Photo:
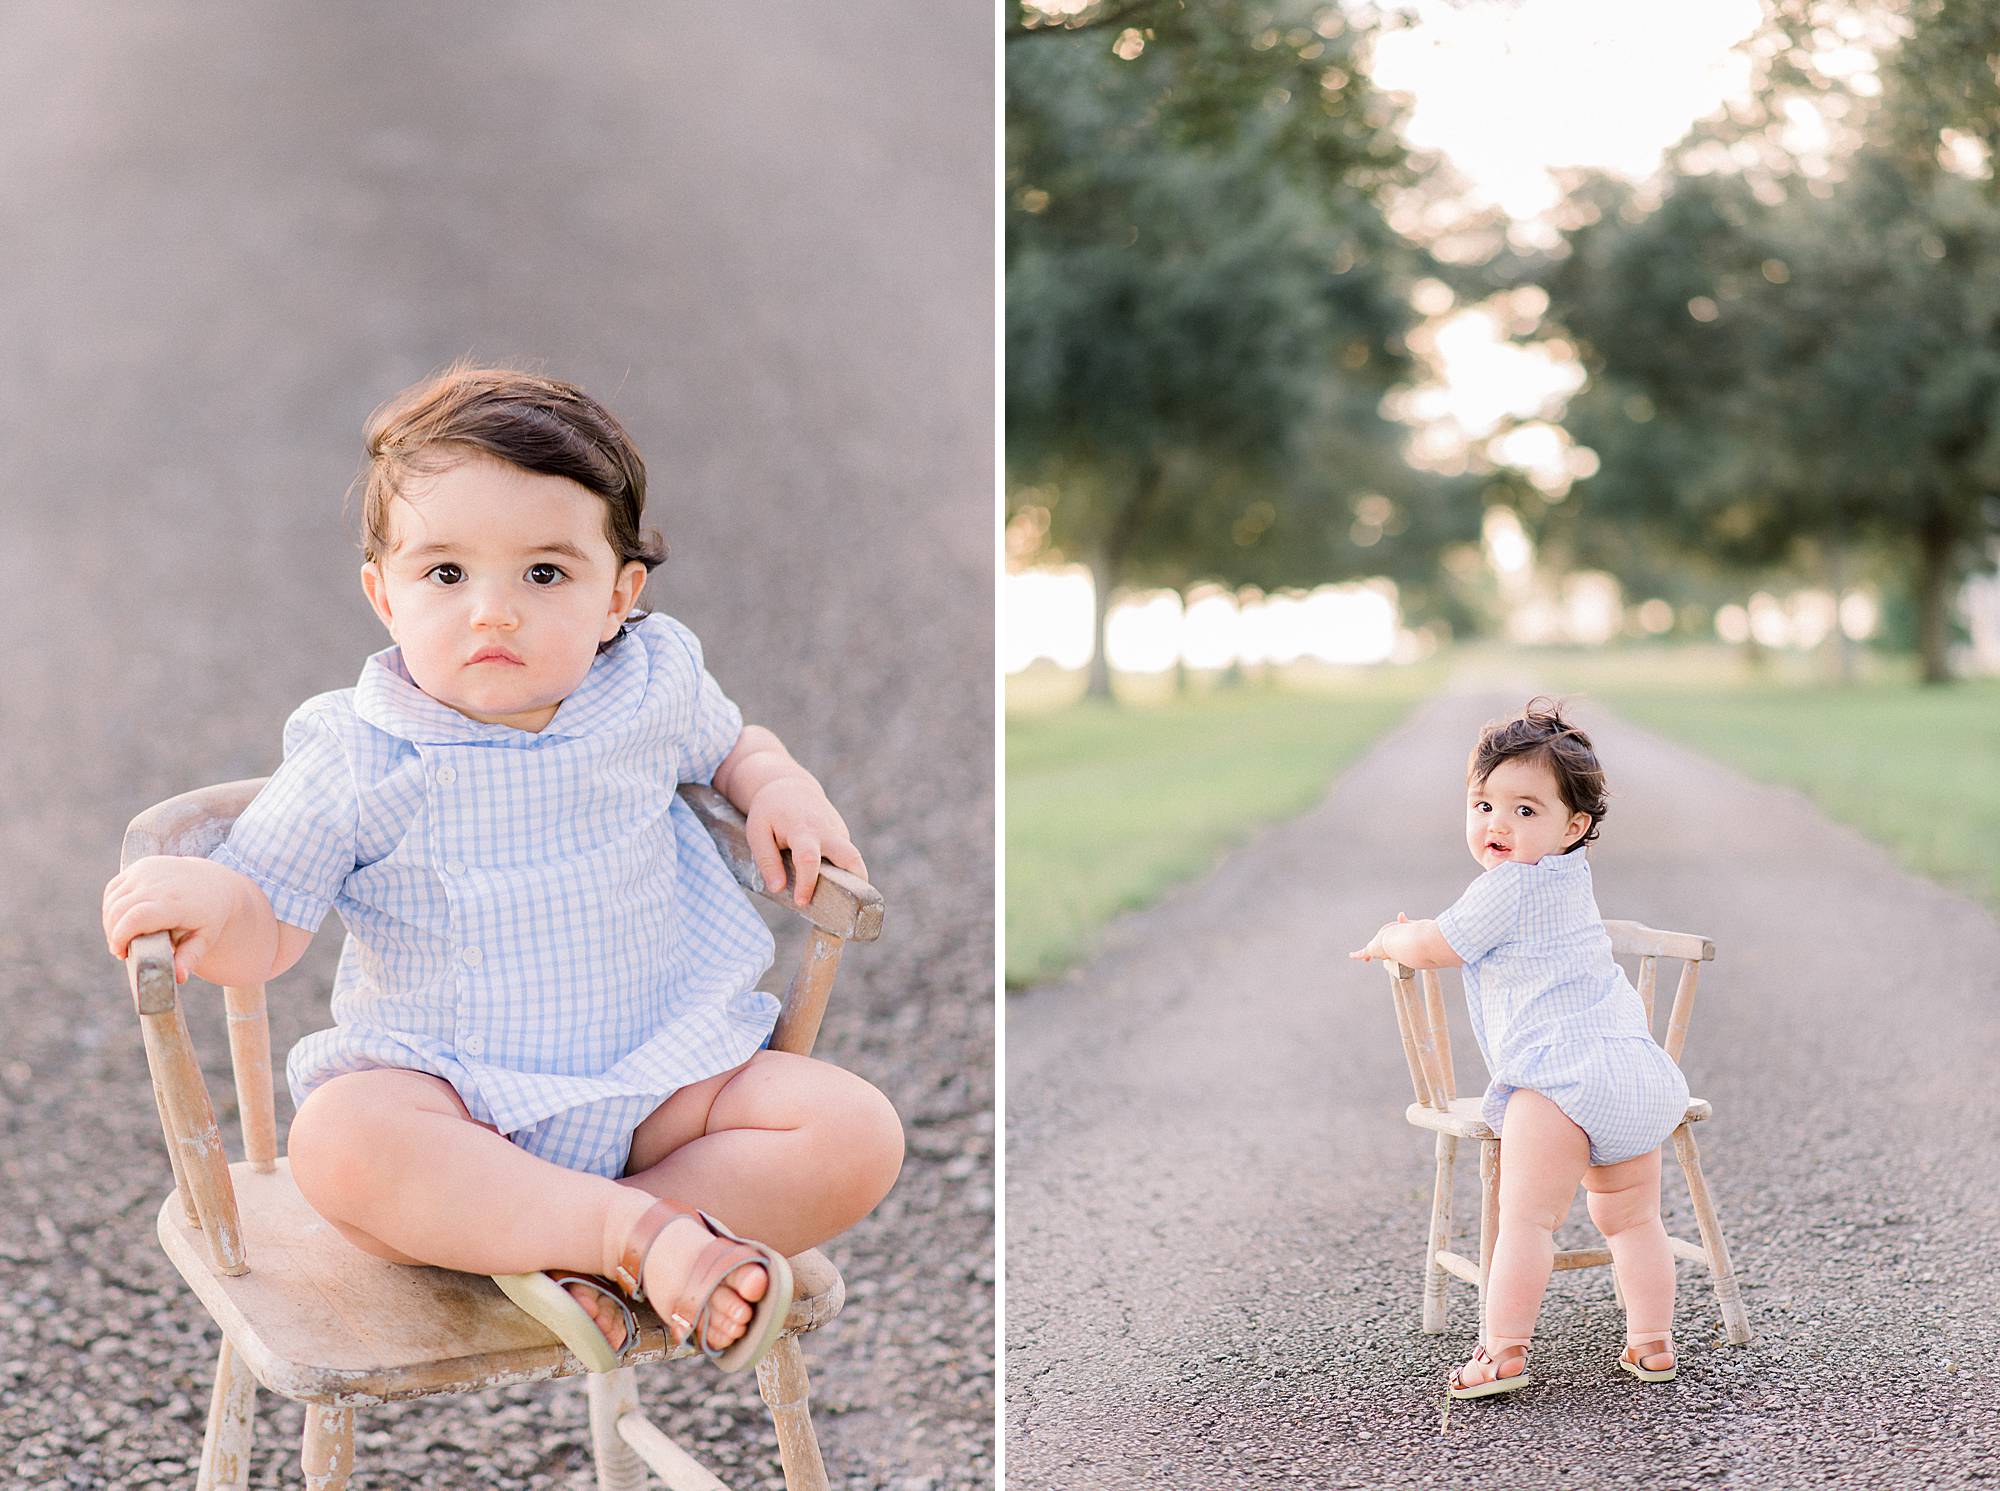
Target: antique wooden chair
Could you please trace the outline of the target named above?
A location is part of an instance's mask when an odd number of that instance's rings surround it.
[[[1480,1096],[1458,1097],[1447,1020],[1437,970],[1421,970],[1422,992],[1417,991],[1417,971],[1388,960],[1396,1014],[1416,1099],[1405,1111],[1408,1123],[1435,1132],[1435,1187],[1425,1257],[1422,1330],[1433,1335],[1445,1331],[1447,1281],[1455,1276],[1483,1292],[1497,1228],[1502,1143],[1480,1117]],[[1656,930],[1631,921],[1605,921],[1616,957],[1638,957],[1637,989],[1652,1025],[1660,958],[1682,961],[1663,1048],[1678,1062],[1685,1042],[1701,964],[1714,958],[1714,944],[1698,935]],[[1747,1344],[1751,1334],[1721,1229],[1701,1168],[1690,1125],[1711,1117],[1711,1104],[1691,1097],[1683,1122],[1674,1131],[1671,1141],[1689,1187],[1702,1245],[1669,1237],[1673,1255],[1708,1266],[1730,1344]],[[1481,1213],[1478,1262],[1451,1250],[1452,1175],[1459,1140],[1480,1142]],[[1554,1267],[1559,1270],[1611,1264],[1608,1248],[1557,1249]]]
[[[229,1164],[173,980],[171,940],[163,932],[135,940],[126,962],[176,1185],[158,1213],[157,1232],[166,1253],[223,1332],[197,1491],[248,1486],[257,1386],[307,1404],[301,1461],[312,1491],[340,1491],[351,1469],[354,1407],[581,1373],[583,1365],[485,1277],[383,1262],[347,1244],[303,1202],[277,1149],[269,1032],[262,986],[223,990],[245,1159]],[[834,1318],[845,1296],[840,1274],[812,1249],[792,1259],[796,1291],[783,1338],[756,1370],[760,1389],[773,1417],[787,1491],[825,1491],[828,1482],[809,1415],[807,1376],[795,1337]],[[799,911],[809,924],[803,958],[789,986],[771,1043],[775,1049],[807,1054],[814,1043],[844,944],[880,935],[882,899],[868,883],[828,865],[807,909],[781,894],[768,898]],[[641,1414],[633,1367],[587,1376],[591,1436],[600,1491],[637,1491],[651,1467],[674,1491],[709,1491],[722,1483]],[[260,778],[211,787],[156,804],[133,820],[123,842],[122,865],[153,854],[207,855],[264,784]],[[714,789],[687,785],[680,794],[701,818],[745,890],[766,895],[748,850],[742,816]],[[632,1364],[694,1354],[688,1345],[670,1354],[659,1319],[644,1305]]]

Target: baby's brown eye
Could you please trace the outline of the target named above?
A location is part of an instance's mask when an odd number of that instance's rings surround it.
[[[430,577],[441,585],[455,585],[463,579],[463,572],[458,565],[446,563],[434,567],[430,572]]]
[[[552,564],[542,563],[531,566],[527,573],[532,583],[544,587],[558,583],[565,577],[563,570]]]

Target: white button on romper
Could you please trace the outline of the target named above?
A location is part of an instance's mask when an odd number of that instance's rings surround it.
[[[332,995],[334,1027],[298,1042],[286,1066],[295,1102],[337,1074],[386,1067],[428,1072],[451,1083],[471,1114],[537,1155],[576,1170],[622,1175],[634,1128],[677,1088],[742,1063],[768,1039],[779,1003],[754,985],[772,960],[772,939],[697,819],[674,795],[679,782],[708,782],[741,733],[741,714],[704,669],[699,641],[681,624],[657,612],[632,622],[538,734],[471,720],[421,692],[392,647],[368,659],[356,687],[307,700],[285,726],[285,760],[212,857],[260,885],[281,922],[315,931],[332,907],[348,929]]]
[[[1594,896],[1589,862],[1582,849],[1545,856],[1532,865],[1507,860],[1482,874],[1437,922],[1443,936],[1461,959],[1473,1031],[1491,1076],[1481,1115],[1497,1136],[1501,1131],[1507,1097],[1519,1087],[1548,1097],[1590,1136],[1590,1164],[1607,1166],[1657,1149],[1685,1117],[1689,1089],[1679,1068],[1650,1035],[1640,997],[1616,962]]]

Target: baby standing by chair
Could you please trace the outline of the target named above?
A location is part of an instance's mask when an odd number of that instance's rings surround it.
[[[772,732],[744,724],[687,627],[633,608],[665,545],[641,525],[647,472],[627,433],[607,410],[570,383],[460,362],[378,408],[366,430],[362,588],[396,645],[368,658],[356,686],[308,699],[285,726],[285,760],[212,857],[140,859],[105,888],[102,923],[115,957],[145,932],[172,933],[176,979],[259,985],[293,966],[332,907],[348,928],[332,999],[335,1026],[295,1045],[286,1072],[298,1108],[287,1143],[294,1180],[315,1211],[359,1248],[388,1259],[486,1273],[596,1371],[617,1366],[638,1336],[626,1298],[651,1300],[676,1343],[689,1337],[726,1371],[751,1367],[778,1339],[792,1294],[786,1258],[844,1231],[887,1195],[902,1162],[902,1129],[888,1100],[859,1077],[812,1058],[764,1049],[779,1003],[756,988],[773,943],[676,785],[709,782],[740,810],[765,884],[782,888],[789,849],[797,902],[809,901],[822,861],[866,874],[839,813]]]
[[[1684,1119],[1690,1095],[1678,1066],[1652,1038],[1641,999],[1616,963],[1595,900],[1585,846],[1596,839],[1606,813],[1605,776],[1588,737],[1567,722],[1552,701],[1537,698],[1519,718],[1487,726],[1468,762],[1465,841],[1483,871],[1458,901],[1434,920],[1388,922],[1353,959],[1391,959],[1413,968],[1462,967],[1473,1031],[1491,1076],[1480,1114],[1500,1142],[1499,1220],[1484,1291],[1482,1339],[1448,1386],[1454,1398],[1483,1397],[1528,1385],[1527,1352],[1554,1258],[1554,1235],[1582,1181],[1591,1218],[1606,1238],[1628,1313],[1623,1369],[1645,1381],[1668,1381],[1677,1371],[1672,1344],[1675,1266],[1660,1212],[1661,1145]]]

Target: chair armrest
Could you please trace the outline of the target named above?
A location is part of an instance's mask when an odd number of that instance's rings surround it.
[[[844,940],[873,941],[880,936],[883,912],[882,896],[870,883],[837,866],[823,863],[810,905],[800,908],[784,890],[773,892],[765,887],[747,842],[746,819],[724,795],[710,786],[690,783],[679,787],[679,794],[711,836],[736,880],[746,889],[806,918],[816,928]],[[792,873],[790,851],[782,851],[789,878]]]
[[[177,1189],[187,1223],[202,1230],[212,1263],[220,1273],[237,1276],[249,1270],[234,1189],[210,1097],[181,1009],[174,975],[172,938],[165,932],[156,932],[134,938],[124,961],[140,1022],[152,1084]]]
[[[173,1010],[178,1002],[174,971],[172,939],[167,932],[154,932],[134,938],[129,946],[125,964],[137,1011],[141,1015],[165,1014]]]

